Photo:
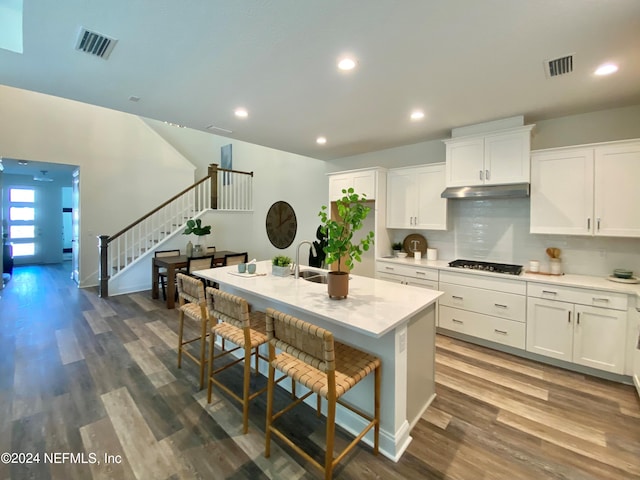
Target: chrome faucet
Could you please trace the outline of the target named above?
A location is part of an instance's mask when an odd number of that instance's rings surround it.
[[[304,240],[299,243],[296,250],[296,257],[294,267],[294,279],[298,279],[300,275],[300,266],[299,259],[300,247],[304,244],[309,244],[311,250],[312,248],[313,250],[313,246],[312,242]]]

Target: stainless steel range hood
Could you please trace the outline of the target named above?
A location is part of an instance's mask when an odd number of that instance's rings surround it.
[[[529,183],[520,183],[516,184],[494,185],[489,185],[462,187],[450,187],[445,189],[441,195],[442,198],[461,199],[504,198],[518,198],[529,197],[530,187]]]

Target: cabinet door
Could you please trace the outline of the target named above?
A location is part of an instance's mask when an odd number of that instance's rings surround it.
[[[593,148],[578,148],[534,153],[531,158],[530,233],[538,233],[579,235],[587,235],[592,233],[594,225],[593,216]]]
[[[361,172],[353,172],[352,177],[352,185],[354,189],[355,193],[360,194],[360,195],[364,194],[368,200],[374,200],[376,196],[376,192],[375,190],[376,184],[375,180],[376,176],[376,171],[363,171]]]
[[[446,145],[446,187],[482,185],[484,182],[484,139],[480,137],[476,138],[456,141],[448,141]]]
[[[597,146],[595,150],[595,207],[594,211],[595,223],[595,234],[605,236],[634,237],[640,237],[640,187],[638,183],[640,176],[640,142],[607,146]]]
[[[484,140],[484,171],[485,184],[495,184],[528,183],[530,179],[530,130],[527,131],[504,133],[486,136]]]
[[[587,306],[575,305],[576,320],[574,334],[573,361],[578,364],[598,369],[620,374],[624,372],[626,329],[627,317],[626,312]]]
[[[416,212],[414,224],[414,228],[433,230],[447,230],[447,200],[440,196],[445,187],[445,164],[425,166],[417,169],[413,178],[416,183],[416,200],[415,202]]]
[[[333,175],[329,177],[329,197],[330,201],[335,201],[339,199],[343,196],[342,190],[353,186],[353,182],[351,177],[347,174],[342,174],[340,175]]]
[[[572,361],[573,330],[573,304],[561,302],[529,298],[527,312],[526,343],[526,351],[570,362]]]
[[[411,174],[411,170],[401,170],[388,172],[387,181],[387,228],[409,228],[413,227],[414,208],[413,195],[414,181]]]

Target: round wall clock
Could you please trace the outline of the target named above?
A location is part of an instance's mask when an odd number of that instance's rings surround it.
[[[266,218],[266,229],[269,240],[276,248],[283,249],[289,247],[292,243],[295,237],[297,229],[297,219],[294,211],[289,203],[282,201],[276,201],[269,209]]]

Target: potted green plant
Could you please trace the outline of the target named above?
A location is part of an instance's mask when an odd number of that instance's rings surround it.
[[[348,294],[349,271],[353,268],[355,262],[360,262],[363,252],[369,249],[374,240],[374,232],[370,231],[358,240],[354,238],[355,233],[363,227],[363,223],[371,209],[366,204],[366,194],[356,194],[352,188],[342,190],[343,197],[335,202],[336,208],[334,218],[332,218],[331,212],[327,206],[322,206],[319,215],[321,222],[321,231],[327,238],[326,245],[323,249],[326,254],[326,262],[329,266],[337,261],[337,268],[328,273],[328,293],[331,298],[346,298]]]
[[[202,222],[201,219],[189,219],[186,223],[186,227],[183,233],[185,235],[195,234],[199,238],[203,236],[211,233],[211,225],[202,226]],[[189,244],[192,242],[187,245],[187,256],[199,257],[203,255],[204,251],[199,239],[198,243],[192,247],[192,251],[190,252]]]
[[[290,265],[292,261],[290,257],[282,255],[272,257],[272,274],[278,276],[284,277],[289,275],[291,271]]]
[[[398,253],[402,251],[403,247],[403,244],[400,242],[395,242],[392,244],[392,248],[394,256],[397,256]]]

